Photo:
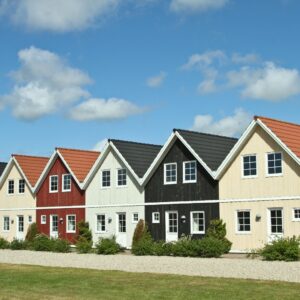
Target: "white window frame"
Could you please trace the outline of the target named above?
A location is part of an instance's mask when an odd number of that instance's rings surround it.
[[[249,209],[239,209],[235,211],[235,218],[236,230],[236,234],[245,235],[250,234],[252,233],[251,229],[252,229],[251,210]],[[239,230],[238,213],[241,212],[249,212],[250,214],[250,231],[241,231]]]
[[[102,213],[98,213],[97,215],[96,213],[95,220],[96,218],[95,227],[95,232],[98,233],[105,233],[106,231],[107,223],[106,218],[106,214]],[[104,231],[102,230],[99,231],[98,228],[98,216],[104,216],[105,229]]]
[[[274,177],[283,176],[283,168],[284,166],[283,165],[284,159],[283,152],[279,151],[274,151],[272,152],[267,152],[265,156],[265,163],[266,177]],[[282,172],[280,173],[273,174],[269,174],[268,165],[268,155],[271,154],[276,154],[279,153],[281,154],[281,170]]]
[[[72,187],[71,189],[72,183],[72,178],[71,174],[67,173],[69,174],[65,173],[67,174],[63,174],[62,177],[62,192],[71,192],[71,191]],[[65,189],[64,186],[64,178],[67,176],[71,177],[70,178],[70,189]]]
[[[5,232],[9,232],[10,230],[10,217],[8,216],[3,216],[3,224],[2,231]],[[8,218],[8,229],[5,229],[5,218]]]
[[[49,178],[49,193],[58,193],[59,189],[59,176],[57,175],[51,175]],[[56,177],[57,179],[57,190],[51,190],[51,184],[52,178],[53,178]]]
[[[191,211],[190,214],[190,230],[191,234],[205,234],[205,211]],[[203,231],[194,231],[193,228],[193,214],[195,213],[203,213],[204,224],[203,225]]]
[[[41,221],[40,219],[41,224],[45,225],[46,223],[47,225],[47,216],[45,215],[41,215]]]
[[[160,212],[156,211],[157,212],[152,212],[152,223],[155,224],[159,224],[160,222]],[[158,214],[158,220],[155,219],[155,215]]]
[[[132,215],[132,222],[133,224],[137,224],[139,220],[139,214],[138,212],[133,212]],[[136,219],[135,221],[134,217],[136,214],[138,217],[137,221]]]
[[[164,166],[164,185],[168,185],[177,184],[177,179],[178,175],[177,172],[178,174],[177,169],[177,162],[174,162],[170,163],[165,163]],[[166,171],[167,166],[169,166],[170,165],[174,165],[176,166],[175,171],[176,169],[176,177],[175,181],[173,181],[167,182],[166,179],[166,173],[167,169]]]
[[[13,179],[9,179],[7,182],[7,195],[10,195],[8,196],[13,195],[15,194],[15,180]],[[14,193],[9,193],[9,183],[12,182],[13,182],[14,187],[13,192]]]
[[[295,218],[295,212],[296,210],[300,210],[300,207],[296,207],[292,209],[292,220],[296,222],[300,222],[300,215],[299,218]]]
[[[184,161],[183,164],[183,183],[196,183],[197,181],[197,162],[196,160],[193,160],[189,161]],[[186,168],[185,167],[187,163],[195,163],[195,179],[193,180],[186,180],[185,177]]]
[[[116,173],[116,185],[118,188],[122,188],[127,187],[128,182],[127,169],[125,168],[117,168]],[[118,182],[118,174],[119,170],[125,170],[126,178],[126,185],[119,185]]]
[[[32,215],[28,215],[28,224],[32,224],[33,222],[33,216]],[[30,220],[31,217],[31,222]]]
[[[76,214],[70,214],[66,215],[66,232],[69,233],[76,233]],[[74,217],[75,227],[75,229],[74,230],[70,230],[69,227],[69,217]],[[59,223],[59,220],[58,221]]]
[[[25,188],[26,184],[25,179],[19,179],[18,182],[18,194],[22,194],[21,195],[25,193]],[[24,183],[24,192],[20,192],[20,181],[23,181]]]
[[[241,177],[244,179],[248,179],[257,178],[258,176],[258,165],[257,154],[253,153],[251,154],[246,154],[241,156]],[[256,158],[256,175],[244,175],[244,157],[248,157],[249,156],[255,156]]]
[[[110,169],[105,169],[101,170],[101,180],[100,178],[101,182],[101,187],[102,189],[106,189],[111,188],[112,184],[111,185],[112,181],[112,173]],[[108,186],[103,186],[103,172],[107,172],[109,171],[110,173],[110,185]],[[126,182],[127,184],[127,180],[126,178]]]

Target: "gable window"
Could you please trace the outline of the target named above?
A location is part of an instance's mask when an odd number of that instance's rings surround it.
[[[104,214],[99,214],[97,215],[96,216],[96,232],[101,233],[105,232],[106,231],[106,227],[105,216]]]
[[[153,212],[152,215],[152,223],[160,223],[160,213],[158,212]]]
[[[176,184],[177,182],[177,163],[166,163],[168,164],[164,164],[164,184]]]
[[[243,156],[243,177],[253,177],[257,175],[257,164],[256,155],[245,155],[247,156]]]
[[[195,212],[191,212],[191,234],[204,234],[205,232],[205,215],[204,211],[193,211]]]
[[[251,232],[250,212],[249,210],[241,210],[237,211],[237,232],[242,233],[247,233]]]
[[[46,215],[41,215],[41,224],[46,224]]]
[[[183,182],[186,183],[193,183],[197,181],[197,166],[196,161],[189,161],[187,162],[183,162]]]
[[[103,188],[108,187],[112,186],[111,185],[111,174],[110,170],[103,170],[102,173],[102,186]]]
[[[300,208],[294,208],[293,213],[293,220],[296,221],[300,221]]]
[[[132,218],[132,223],[138,223],[139,219],[139,214],[137,213],[133,213]]]
[[[118,169],[117,172],[117,186],[126,186],[127,184],[127,180],[126,169]]]
[[[278,175],[282,174],[282,153],[278,152],[276,153],[268,153],[267,156],[267,174],[270,175]]]
[[[4,216],[3,219],[3,231],[9,231],[10,229],[10,220],[9,216]]]
[[[76,231],[76,215],[67,215],[67,233],[75,233]]]
[[[62,191],[64,192],[71,191],[71,174],[65,174],[63,175],[62,176],[63,186]]]
[[[14,194],[14,180],[9,180],[8,183],[8,194]]]
[[[52,175],[54,176],[50,176],[49,181],[50,179],[50,184],[49,182],[50,188],[50,192],[58,192],[58,176],[56,175]]]
[[[24,179],[20,179],[19,182],[19,194],[21,194],[25,193],[25,180]]]

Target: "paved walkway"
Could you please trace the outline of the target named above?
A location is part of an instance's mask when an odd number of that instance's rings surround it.
[[[296,282],[300,282],[300,262],[267,262],[256,259],[222,258],[216,259],[169,257],[141,256],[123,255],[106,256],[93,254],[83,254],[69,253],[65,254],[44,252],[24,251],[0,250],[0,263],[23,264],[60,267],[87,268],[101,270],[116,270],[132,272],[176,274],[194,276],[237,278],[269,280]]]

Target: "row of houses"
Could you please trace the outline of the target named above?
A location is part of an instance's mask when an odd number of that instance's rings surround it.
[[[122,246],[130,248],[133,232],[139,219],[145,219],[155,240],[175,241],[183,235],[190,235],[194,238],[204,237],[211,219],[222,218],[227,226],[227,238],[233,242],[232,252],[243,252],[260,247],[277,237],[300,235],[300,125],[262,117],[255,117],[240,139],[184,130],[174,129],[164,146],[109,139],[102,152],[56,148],[51,157],[39,157],[13,154],[9,162],[0,164],[0,236],[10,240],[14,238],[23,239],[29,226],[33,221],[37,223],[39,231],[53,237],[60,237],[73,242],[77,235],[77,223],[82,220],[88,221],[96,243],[100,237],[116,236],[117,240]]]

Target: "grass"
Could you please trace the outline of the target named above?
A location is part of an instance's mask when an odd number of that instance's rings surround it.
[[[300,284],[280,282],[247,280],[210,278],[168,275],[130,273],[114,271],[101,271],[81,269],[41,267],[37,266],[17,265],[0,264],[0,299],[113,299],[183,299],[187,300],[192,299],[270,299],[299,299]]]

